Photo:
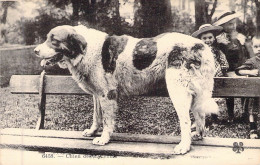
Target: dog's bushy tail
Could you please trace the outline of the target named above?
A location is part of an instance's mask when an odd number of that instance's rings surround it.
[[[219,108],[217,104],[213,98],[206,97],[208,98],[198,97],[200,98],[196,98],[194,101],[194,105],[198,111],[200,111],[207,114],[214,113],[214,114],[218,114],[219,110]]]
[[[211,99],[208,99],[204,101],[203,102],[201,106],[201,109],[206,113],[213,113],[217,114],[219,112],[219,108],[217,104],[213,98],[209,98]]]
[[[212,97],[212,93],[214,85],[215,65],[213,54],[210,48],[206,45],[204,45],[202,49],[196,53],[199,53],[201,58],[201,64],[200,68],[195,70],[196,80],[193,85],[194,85],[195,89],[194,100],[193,99],[195,108],[198,110],[205,113],[213,113],[217,114],[219,111],[218,105]]]

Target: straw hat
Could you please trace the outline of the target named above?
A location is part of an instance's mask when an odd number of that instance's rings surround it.
[[[211,32],[215,34],[216,35],[220,34],[223,29],[223,27],[219,26],[213,26],[210,24],[203,24],[205,25],[201,25],[199,28],[199,30],[195,31],[192,35],[192,37],[194,37],[198,38],[202,33]]]
[[[241,14],[236,13],[233,11],[231,12],[225,12],[221,13],[219,17],[216,18],[216,22],[213,23],[214,26],[218,26],[230,21],[231,20],[232,20],[241,16]]]

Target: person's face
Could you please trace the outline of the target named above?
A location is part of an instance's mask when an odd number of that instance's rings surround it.
[[[253,45],[253,51],[256,56],[260,57],[260,38],[253,38],[252,43],[253,41],[252,47]]]
[[[214,33],[209,32],[207,33],[205,33],[201,35],[200,39],[206,44],[210,46],[214,43],[215,39],[214,35],[212,34]]]
[[[227,22],[222,25],[220,26],[222,26],[224,31],[228,33],[231,33],[232,31],[236,31],[236,19],[233,19]]]

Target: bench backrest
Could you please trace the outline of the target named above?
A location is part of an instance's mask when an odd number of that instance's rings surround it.
[[[234,77],[236,78],[228,77],[219,77],[214,79],[215,83],[214,86],[213,97],[260,97],[260,77]],[[83,95],[87,95],[82,89],[81,90],[71,76],[57,76],[45,75],[45,81],[44,94],[64,94]],[[11,92],[15,94],[38,94],[40,87],[40,75],[13,75],[10,80]]]

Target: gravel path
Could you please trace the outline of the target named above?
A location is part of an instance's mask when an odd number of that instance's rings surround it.
[[[116,128],[115,132],[125,133],[140,134],[167,135],[180,135],[180,130],[177,116],[175,111],[169,98],[161,97],[133,97],[120,101],[117,115],[116,123]],[[47,97],[45,128],[47,129],[60,130],[72,130],[81,131],[87,128],[89,128],[92,121],[92,113],[93,109],[92,96],[71,96],[51,95]],[[34,128],[36,124],[38,114],[37,103],[39,99],[37,95],[11,95],[9,87],[4,88],[0,88],[0,128]],[[238,120],[231,124],[226,123],[227,115],[225,106],[225,102],[222,98],[218,103],[221,110],[219,118],[222,122],[217,125],[207,127],[206,132],[206,136],[211,137],[221,137],[244,138],[248,138],[249,127],[249,123],[244,123]],[[238,119],[239,119],[242,113],[239,99],[236,99],[237,103],[235,114]],[[210,124],[211,120],[208,116],[206,122]],[[258,123],[258,133],[260,126],[259,121]],[[260,120],[260,116],[258,113],[258,121]]]

